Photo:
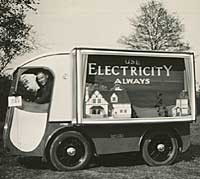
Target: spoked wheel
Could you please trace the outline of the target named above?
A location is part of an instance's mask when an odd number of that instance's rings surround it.
[[[150,166],[168,165],[172,163],[173,163],[177,156],[178,152],[178,145],[177,140],[172,134],[163,132],[152,133],[146,137],[143,144],[142,151],[143,158],[147,164],[152,165]]]
[[[53,166],[58,170],[76,170],[84,168],[88,163],[91,157],[91,147],[89,143],[85,138],[83,135],[78,132],[74,131],[68,131],[70,132],[65,132],[56,137],[54,141],[52,143],[50,149],[50,160]]]

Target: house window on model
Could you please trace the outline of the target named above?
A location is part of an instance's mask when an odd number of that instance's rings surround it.
[[[111,102],[116,103],[118,102],[118,97],[114,92],[111,97]]]
[[[93,99],[93,103],[95,104],[96,103],[96,99]]]
[[[98,99],[98,103],[101,103],[101,99]]]

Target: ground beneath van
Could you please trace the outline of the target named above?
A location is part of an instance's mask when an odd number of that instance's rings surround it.
[[[0,179],[25,179],[29,178],[36,179],[66,179],[64,178],[73,179],[130,179],[136,178],[140,179],[189,179],[187,178],[194,179],[200,178],[200,117],[199,115],[197,122],[191,125],[191,140],[192,144],[190,148],[187,152],[180,156],[178,160],[175,164],[170,166],[154,167],[150,167],[145,164],[141,158],[139,153],[120,155],[112,155],[101,157],[91,162],[90,168],[85,170],[68,172],[60,172],[50,169],[48,165],[42,162],[37,158],[26,158],[12,157],[2,151],[2,140],[0,143]]]

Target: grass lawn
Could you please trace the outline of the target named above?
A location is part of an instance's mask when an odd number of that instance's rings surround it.
[[[78,171],[66,172],[60,172],[49,169],[49,167],[36,158],[29,158],[23,159],[23,165],[20,161],[22,160],[16,157],[9,156],[3,152],[0,148],[0,178],[5,179],[24,179],[28,178],[37,179],[71,179],[91,179],[95,178],[100,179],[196,179],[200,179],[200,115],[196,123],[191,124],[191,146],[189,150],[185,153],[181,155],[176,163],[170,166],[152,167],[147,166],[143,161],[139,153],[135,154],[116,155],[112,155],[101,157],[97,161],[92,163],[89,169],[82,170]]]

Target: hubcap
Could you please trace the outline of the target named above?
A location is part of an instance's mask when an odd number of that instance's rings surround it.
[[[157,146],[157,150],[160,152],[164,152],[165,150],[165,145],[163,144],[158,144]]]
[[[67,154],[70,156],[75,156],[76,154],[76,149],[72,147],[68,147],[70,148],[67,148]]]

